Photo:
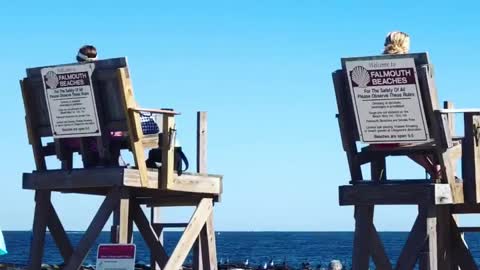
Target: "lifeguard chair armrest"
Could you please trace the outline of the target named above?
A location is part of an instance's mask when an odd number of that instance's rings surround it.
[[[442,114],[447,114],[464,113],[479,113],[480,115],[480,108],[467,108],[463,109],[441,109],[435,110]]]
[[[180,115],[181,113],[169,110],[156,109],[140,108],[129,108],[130,111],[139,112],[147,112],[157,114],[161,114],[176,115]]]

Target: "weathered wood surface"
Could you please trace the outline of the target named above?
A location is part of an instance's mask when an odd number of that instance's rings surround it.
[[[371,228],[373,223],[373,219],[374,205],[366,205],[362,206],[355,206],[355,211],[354,215],[355,219],[355,224],[354,243],[352,261],[352,270],[369,270],[369,261],[371,254],[371,244],[372,240],[371,235]]]
[[[42,262],[46,229],[49,215],[50,197],[51,194],[50,191],[37,191],[35,195],[35,199],[36,203],[35,208],[33,225],[32,236],[32,242],[30,248],[30,255],[28,269],[31,270],[36,270],[40,269]]]
[[[174,115],[180,115],[180,113],[172,110],[159,109],[145,108],[136,107],[132,107],[128,109],[134,112],[145,112],[159,114],[164,114],[173,116]]]
[[[450,220],[451,224],[451,231],[452,243],[453,259],[454,263],[459,266],[463,270],[477,270],[478,268],[474,259],[471,253],[465,243],[462,237],[461,231],[454,219],[453,218]]]
[[[395,269],[400,270],[412,269],[419,258],[420,252],[423,248],[427,240],[426,225],[426,212],[420,211],[410,232],[406,242],[402,250],[397,262]]]
[[[407,185],[399,184],[385,184],[381,185],[348,185],[339,187],[339,201],[340,205],[360,205],[389,204],[422,204],[426,203],[431,204],[450,204],[454,203],[452,197],[450,185],[446,184],[411,184]]]
[[[64,262],[68,261],[72,254],[74,250],[72,245],[64,228],[53,206],[50,201],[49,209],[50,207],[48,220],[47,225],[52,236],[58,248],[61,255],[64,260]]]
[[[452,206],[452,213],[461,214],[476,214],[480,213],[480,204],[468,204],[464,203],[466,204],[456,204]]]
[[[371,225],[371,248],[370,246],[372,259],[377,269],[390,270],[392,270],[392,265],[385,250],[384,246],[375,227],[373,223]]]
[[[462,176],[464,184],[464,191],[465,201],[468,203],[475,204],[480,202],[480,147],[479,143],[480,135],[480,113],[476,114],[472,113],[466,113],[464,116],[465,137],[462,144],[463,149],[462,166]]]
[[[362,172],[360,167],[361,163],[357,157],[358,152],[357,147],[355,142],[358,137],[358,133],[351,108],[351,100],[349,97],[349,93],[346,88],[345,81],[345,74],[342,70],[338,70],[332,73],[332,77],[334,84],[335,92],[337,100],[338,112],[337,116],[343,148],[346,153],[352,181],[356,182],[363,180]]]
[[[102,229],[115,207],[119,204],[120,194],[117,189],[113,189],[106,197],[89,226],[84,235],[79,242],[70,259],[67,263],[64,269],[67,270],[77,270],[82,263],[88,252],[92,246]]]
[[[182,235],[177,245],[173,251],[164,269],[167,270],[176,270],[180,268],[184,262],[196,239],[200,233],[212,211],[213,207],[213,201],[210,199],[202,199],[191,218],[189,224]]]
[[[43,172],[23,173],[23,188],[36,190],[41,189],[53,189],[58,190],[71,189],[110,187],[114,186],[141,187],[147,189],[158,189],[158,170],[147,170],[148,180],[148,187],[142,187],[138,170],[121,168],[96,168],[94,169],[74,169],[70,171],[58,170],[52,170]],[[192,173],[183,173],[181,176],[175,175],[173,180],[167,191],[175,191],[191,193],[216,194],[220,194],[221,190],[222,175],[208,175]]]
[[[160,243],[159,244],[163,246],[164,241],[163,232],[163,227],[158,227],[157,224],[161,224],[162,220],[161,209],[160,207],[151,207],[150,210],[150,223],[151,229],[154,235],[153,239]],[[152,270],[161,270],[161,268],[152,252],[151,251],[150,258],[150,263]]]
[[[135,164],[138,168],[141,186],[146,187],[148,186],[147,169],[145,162],[146,159],[142,141],[143,135],[143,131],[142,133],[140,114],[130,111],[130,109],[136,107],[136,103],[133,94],[133,88],[127,68],[120,68],[117,72],[120,88],[122,95],[122,102],[127,119],[131,149],[134,158]]]
[[[135,202],[133,205],[133,215],[134,221],[151,252],[152,257],[159,266],[163,269],[168,259],[168,256],[158,238],[152,226],[149,222],[139,204]]]
[[[213,210],[205,224],[200,234],[200,241],[202,254],[203,270],[216,270],[218,265],[217,262],[216,245],[215,232],[213,222]]]
[[[197,163],[197,173],[207,173],[207,151],[208,135],[207,116],[207,112],[197,112],[197,153],[196,157]]]
[[[35,114],[31,111],[34,109],[32,101],[29,94],[30,89],[28,87],[27,79],[19,81],[20,83],[23,99],[24,107],[26,114],[25,118],[27,129],[28,139],[33,151],[35,163],[37,170],[41,171],[46,170],[45,154],[43,153],[43,149],[41,140],[37,129],[37,125],[35,121]]]
[[[159,175],[158,180],[159,181],[158,186],[163,189],[172,189],[176,184],[174,178],[174,149],[176,138],[175,118],[171,115],[163,114],[162,128],[163,134],[161,138],[160,149],[161,147],[162,164]]]

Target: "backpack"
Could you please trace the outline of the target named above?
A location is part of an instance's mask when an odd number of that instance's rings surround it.
[[[174,170],[177,171],[177,174],[180,175],[187,170],[188,170],[189,164],[188,160],[186,156],[182,150],[182,147],[174,147]],[[162,154],[161,149],[151,149],[148,154],[148,159],[146,160],[146,164],[147,168],[160,168],[159,164],[156,163],[162,163]],[[185,164],[185,168],[183,170],[183,164]]]

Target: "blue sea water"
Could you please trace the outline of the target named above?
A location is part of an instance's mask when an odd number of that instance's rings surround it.
[[[302,262],[308,262],[313,266],[321,264],[325,266],[331,259],[339,259],[349,268],[352,252],[353,232],[216,232],[216,239],[218,260],[222,262],[242,262],[246,259],[249,259],[250,264],[255,267],[273,259],[276,264],[280,264],[285,260],[290,267],[298,268]],[[27,263],[31,236],[31,232],[17,231],[5,231],[4,235],[9,254],[0,257],[1,262],[23,265]],[[383,240],[386,251],[393,263],[398,256],[408,235],[406,232],[381,232],[380,236]],[[62,259],[50,235],[47,234],[45,245],[44,262],[51,264],[61,263]],[[149,252],[139,233],[134,232],[134,242],[137,246],[136,261],[149,262]],[[480,235],[468,232],[464,237],[478,263],[480,263]],[[171,252],[176,242],[180,236],[180,232],[166,232],[164,237],[167,253]],[[95,264],[96,248],[92,248],[83,264]],[[79,241],[84,232],[68,232],[69,237],[74,245]],[[109,243],[109,232],[102,232],[97,241],[95,247],[100,243]]]

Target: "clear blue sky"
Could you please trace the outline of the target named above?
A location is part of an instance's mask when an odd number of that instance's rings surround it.
[[[31,228],[33,213],[33,192],[21,190],[22,172],[31,171],[34,167],[31,149],[27,142],[22,100],[18,80],[24,77],[26,67],[73,62],[77,48],[86,43],[97,45],[100,58],[128,56],[138,103],[145,107],[172,107],[183,113],[178,119],[181,139],[191,160],[194,161],[195,111],[203,110],[209,111],[209,171],[224,175],[224,198],[215,211],[216,229],[221,230],[353,230],[353,208],[338,206],[338,186],[347,183],[349,174],[335,118],[336,106],[330,73],[339,67],[341,57],[377,54],[381,52],[385,34],[392,30],[401,30],[411,34],[413,52],[428,51],[435,66],[440,98],[453,100],[458,107],[480,107],[480,100],[476,99],[480,42],[478,24],[478,2],[445,5],[438,1],[265,1],[243,0],[235,1],[143,1],[100,1],[94,2],[40,1],[6,1],[0,9],[0,80],[2,88],[2,130],[0,164],[1,177],[0,200],[0,227],[9,230],[27,230]],[[68,230],[84,230],[100,202],[98,197],[55,195],[54,203]],[[376,213],[377,229],[382,230],[409,230],[414,218],[415,207],[382,207]],[[408,161],[400,160],[390,174],[397,177],[422,177],[424,172]],[[168,221],[181,221],[187,210],[166,212]],[[473,224],[474,219],[465,220]]]

